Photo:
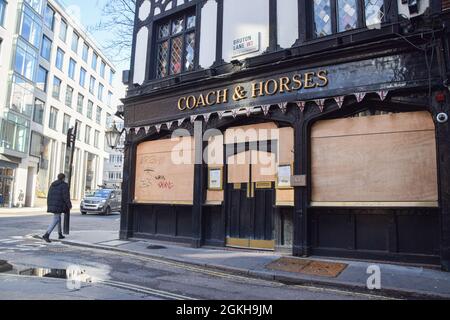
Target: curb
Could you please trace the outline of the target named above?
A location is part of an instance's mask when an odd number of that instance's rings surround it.
[[[367,289],[367,287],[363,285],[355,283],[340,281],[332,281],[327,279],[323,279],[304,278],[273,273],[269,271],[260,271],[221,265],[200,262],[173,257],[169,257],[156,254],[152,254],[106,246],[82,242],[64,240],[60,243],[72,246],[96,249],[113,252],[125,253],[131,255],[156,259],[165,261],[181,263],[187,265],[205,268],[225,272],[236,275],[246,276],[251,278],[277,282],[287,285],[314,286],[329,289],[338,289],[349,292],[355,292],[374,296],[398,298],[399,299],[424,300],[450,300],[450,295],[412,290],[408,290],[392,287],[386,287],[376,291]]]

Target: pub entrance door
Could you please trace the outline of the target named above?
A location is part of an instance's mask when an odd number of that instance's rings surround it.
[[[273,227],[275,198],[275,176],[274,172],[276,157],[275,153],[257,150],[252,150],[247,146],[246,150],[228,156],[227,168],[228,172],[227,191],[227,246],[233,247],[254,249],[271,250],[275,250],[275,243],[273,231]]]

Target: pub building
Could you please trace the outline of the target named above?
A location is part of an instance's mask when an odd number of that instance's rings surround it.
[[[126,135],[121,238],[152,239],[189,244],[196,248],[207,246],[279,251],[297,256],[320,256],[402,262],[440,266],[445,270],[450,270],[450,206],[449,49],[450,1],[443,0],[137,0],[131,66],[124,76],[128,89],[123,111]],[[185,132],[179,139],[171,139],[180,132]]]

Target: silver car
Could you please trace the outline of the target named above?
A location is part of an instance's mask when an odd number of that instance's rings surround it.
[[[104,215],[108,215],[114,212],[120,212],[121,208],[121,190],[105,189],[99,189],[92,194],[84,197],[80,204],[81,215],[85,215],[88,213],[95,213]]]

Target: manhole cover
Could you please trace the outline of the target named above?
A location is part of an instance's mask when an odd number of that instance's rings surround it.
[[[159,250],[166,249],[166,247],[158,245],[151,245],[147,247],[147,249],[152,250]]]

